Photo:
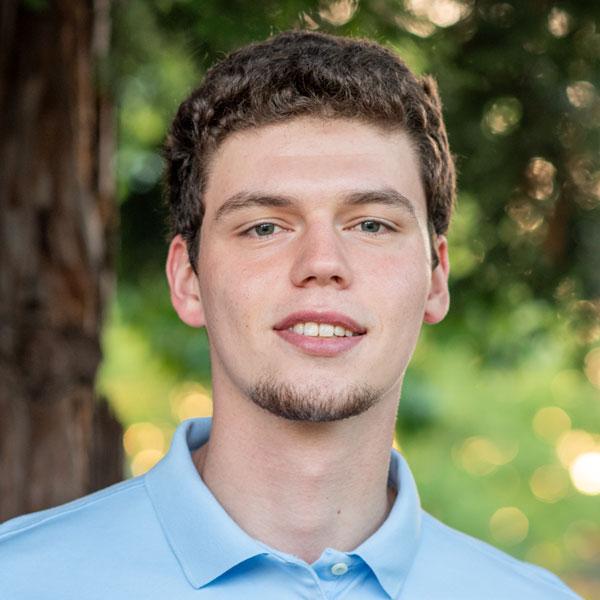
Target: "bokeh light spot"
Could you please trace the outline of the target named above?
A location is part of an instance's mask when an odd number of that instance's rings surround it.
[[[556,446],[556,453],[561,463],[568,469],[573,462],[580,454],[596,450],[596,444],[593,435],[583,430],[576,430],[568,431],[559,437]]]
[[[127,428],[123,436],[123,444],[126,452],[129,456],[133,456],[144,450],[155,450],[159,452],[164,452],[165,446],[165,437],[163,432],[157,425],[147,422],[141,422],[133,424]]]
[[[319,11],[319,15],[322,19],[335,26],[340,26],[349,22],[354,15],[358,7],[358,0],[332,0],[324,4]]]
[[[587,108],[593,104],[595,97],[595,87],[589,81],[578,81],[567,86],[566,91],[567,97],[572,106],[578,108]]]
[[[577,490],[586,495],[595,495],[600,494],[600,451],[581,453],[573,462],[569,470],[573,484]]]
[[[171,396],[171,409],[174,416],[179,422],[191,418],[212,416],[212,400],[208,391],[202,385],[192,382],[188,382],[176,389]]]
[[[557,543],[546,541],[533,545],[528,551],[525,556],[526,560],[550,570],[555,571],[559,571],[562,569],[564,562],[563,554],[560,547]]]
[[[563,433],[571,428],[571,420],[567,413],[561,408],[554,406],[541,408],[533,418],[533,428],[536,434],[541,438],[551,442],[556,441]]]
[[[151,469],[157,462],[163,458],[164,452],[154,449],[147,449],[139,452],[134,456],[131,462],[131,471],[134,476],[139,476]]]
[[[513,221],[518,225],[521,232],[532,232],[537,230],[544,222],[544,218],[537,208],[535,207],[527,199],[516,198],[511,201],[507,208],[507,212]]]
[[[580,154],[575,154],[567,161],[567,167],[574,183],[582,193],[577,195],[576,200],[577,204],[586,210],[594,210],[599,204],[598,188],[600,180],[600,172],[597,168],[595,159],[587,153]],[[590,305],[594,306],[593,300]]]
[[[313,19],[311,15],[304,11],[300,12],[300,18],[303,27],[312,31],[319,29],[319,24]]]
[[[549,503],[553,503],[559,500],[565,496],[569,489],[569,479],[566,471],[561,466],[555,465],[545,465],[536,469],[532,475],[529,482],[530,488],[534,495],[540,500]]]
[[[406,14],[401,15],[396,15],[394,19],[396,23],[401,29],[411,33],[422,38],[426,38],[432,35],[437,30],[434,24],[427,20],[423,20]]]
[[[552,194],[554,190],[554,180],[556,173],[556,167],[550,162],[540,157],[533,157],[530,161],[526,170],[526,175],[528,182],[528,195],[537,200],[544,200],[549,198]]]
[[[471,8],[467,3],[454,0],[407,0],[406,4],[406,8],[416,16],[426,19],[435,25],[443,28],[451,26],[467,16],[470,12]]]
[[[468,472],[477,476],[484,476],[494,471],[498,466],[506,464],[515,458],[518,452],[518,444],[514,442],[497,443],[488,438],[481,436],[475,436],[466,439],[459,448],[455,450],[455,455],[460,465]]]
[[[498,542],[508,546],[517,544],[525,539],[528,533],[529,526],[529,522],[525,514],[519,508],[512,506],[499,508],[490,519],[489,525],[492,536]]]
[[[521,120],[522,112],[522,108],[521,104],[517,98],[511,96],[496,99],[488,108],[485,113],[483,118],[482,125],[486,131],[494,135],[506,135],[515,130]]]
[[[569,33],[571,26],[571,16],[565,11],[556,7],[553,7],[548,16],[548,30],[555,38],[561,38],[565,36]]]

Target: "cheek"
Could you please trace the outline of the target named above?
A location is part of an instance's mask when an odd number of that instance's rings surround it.
[[[231,336],[250,329],[251,324],[256,324],[266,306],[270,293],[270,287],[268,279],[264,273],[249,265],[240,266],[239,261],[231,262],[224,260],[211,260],[207,256],[204,265],[206,277],[200,276],[200,283],[209,332],[218,328],[220,336]]]
[[[377,296],[378,303],[381,308],[378,312],[382,320],[386,321],[391,319],[406,328],[410,320],[414,321],[415,329],[420,327],[429,286],[429,276],[424,258],[405,255],[400,257],[396,254],[387,257],[378,264],[376,269],[369,270],[369,284],[367,288],[367,294],[371,293],[372,297]]]

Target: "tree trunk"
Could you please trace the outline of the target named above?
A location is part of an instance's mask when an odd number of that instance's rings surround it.
[[[116,219],[112,166],[113,144],[113,116],[101,73],[108,54],[110,0],[2,0],[0,12],[0,521],[16,515],[56,505],[117,481],[122,477],[121,429],[103,401],[95,398],[94,382],[101,355],[99,338],[104,310],[113,285],[113,254]]]

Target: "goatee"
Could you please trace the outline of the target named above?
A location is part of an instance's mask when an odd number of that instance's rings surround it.
[[[354,386],[337,393],[327,392],[315,386],[307,388],[299,389],[287,383],[277,382],[273,377],[267,377],[262,379],[247,392],[250,399],[257,405],[275,415],[289,420],[311,422],[330,422],[344,419],[362,414],[374,405],[383,395],[380,390],[368,385]]]

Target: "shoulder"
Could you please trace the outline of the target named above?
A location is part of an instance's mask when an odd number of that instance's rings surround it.
[[[52,535],[55,530],[60,529],[61,535],[74,526],[79,527],[84,522],[90,524],[99,519],[108,512],[114,513],[116,507],[121,508],[129,503],[129,499],[139,493],[139,488],[143,486],[143,481],[138,478],[121,482],[99,491],[56,507],[19,516],[0,524],[0,553],[11,544],[17,544],[39,536]]]
[[[134,558],[144,563],[144,549],[161,545],[162,533],[158,524],[142,477],[128,480],[60,506],[14,518],[0,525],[0,598],[72,598],[68,591],[72,589],[74,594],[84,581],[90,584],[106,573],[117,574],[123,571],[123,565]]]
[[[516,559],[486,543],[454,529],[442,523],[422,510],[422,527],[420,548],[412,568],[417,576],[415,580],[423,580],[444,590],[444,598],[482,598],[498,600],[509,598],[526,598],[530,600],[575,600],[579,597],[566,586],[557,576],[542,568]]]

